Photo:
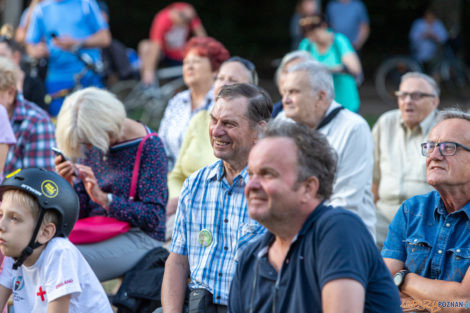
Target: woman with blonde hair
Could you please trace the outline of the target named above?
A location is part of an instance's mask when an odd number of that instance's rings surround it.
[[[107,91],[92,87],[78,91],[67,97],[58,115],[56,137],[58,146],[71,161],[65,160],[59,155],[55,160],[57,172],[71,183],[79,195],[80,203],[80,218],[104,215],[129,223],[131,228],[128,232],[104,241],[85,245],[77,245],[101,281],[119,277],[129,270],[150,250],[161,245],[165,235],[165,208],[167,201],[167,162],[162,141],[156,136],[151,136],[144,142],[138,172],[137,192],[134,199],[129,198],[132,175],[139,144],[152,131],[147,127],[126,117],[124,106],[115,96]]]

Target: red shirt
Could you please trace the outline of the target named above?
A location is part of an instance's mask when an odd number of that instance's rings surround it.
[[[201,25],[201,21],[197,15],[191,21],[189,25],[174,25],[170,17],[170,10],[174,8],[181,9],[190,6],[188,3],[178,2],[168,6],[156,14],[151,26],[150,35],[150,39],[161,44],[165,56],[172,59],[181,61],[183,57],[184,48],[189,36],[190,32],[194,31],[195,28]]]

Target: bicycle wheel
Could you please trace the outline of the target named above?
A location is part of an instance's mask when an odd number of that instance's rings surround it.
[[[460,98],[464,99],[468,99],[470,95],[469,93],[470,81],[470,72],[466,65],[460,60],[455,58],[455,59],[450,58],[448,59],[443,59],[435,64],[431,69],[431,73],[434,79],[448,92]]]
[[[410,57],[402,56],[397,56],[385,60],[379,67],[375,76],[375,85],[376,91],[383,102],[388,104],[395,105],[396,101],[393,93],[399,88],[401,77],[408,72],[422,72],[422,68],[419,63]]]

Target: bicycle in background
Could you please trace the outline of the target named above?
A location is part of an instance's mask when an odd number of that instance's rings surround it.
[[[128,116],[134,120],[138,120],[147,125],[152,129],[157,130],[159,129],[160,122],[163,117],[164,112],[169,100],[178,92],[182,90],[185,86],[182,76],[182,66],[174,66],[156,70],[156,77],[154,85],[146,85],[136,79],[119,81],[110,87],[110,91],[114,93],[125,105]]]
[[[45,98],[45,102],[48,106],[52,101],[64,98],[75,91],[79,90],[84,88],[83,80],[90,71],[99,76],[102,76],[104,72],[104,67],[102,62],[94,62],[92,58],[88,54],[80,52],[79,50],[73,52],[81,62],[85,65],[83,69],[79,72],[74,75],[74,86],[71,88],[67,88],[59,90],[53,93],[46,94]]]
[[[399,87],[401,77],[408,72],[420,72],[425,73],[433,77],[440,86],[442,90],[460,98],[466,100],[470,98],[469,90],[470,84],[470,70],[462,60],[456,56],[450,45],[444,43],[440,48],[437,56],[429,65],[425,71],[423,65],[410,56],[393,56],[385,60],[379,67],[376,72],[375,79],[375,87],[378,94],[383,102],[394,105],[396,104],[396,99],[394,93]]]

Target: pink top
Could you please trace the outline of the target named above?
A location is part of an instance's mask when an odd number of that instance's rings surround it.
[[[16,143],[16,139],[13,132],[8,116],[7,112],[4,106],[0,104],[0,144],[7,144],[12,145]],[[0,171],[0,183],[3,179],[3,173],[4,172]]]

